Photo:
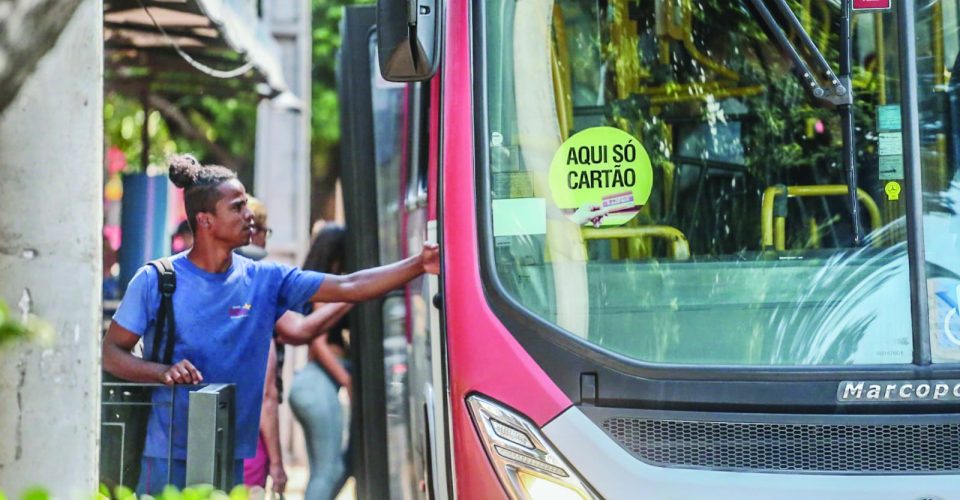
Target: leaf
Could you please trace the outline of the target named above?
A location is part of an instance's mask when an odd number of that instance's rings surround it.
[[[30,339],[44,346],[52,346],[56,337],[56,332],[51,324],[37,316],[30,314],[27,319],[27,322],[24,326],[26,332]]]
[[[49,492],[45,489],[40,487],[35,487],[28,489],[22,494],[21,499],[24,500],[49,500],[50,496]]]
[[[52,344],[55,337],[55,332],[52,326],[45,321],[33,315],[28,316],[27,323],[23,324],[11,315],[7,306],[1,299],[0,302],[0,345],[16,340],[27,338],[40,342],[41,344],[48,345]]]
[[[183,490],[183,500],[205,500],[209,498],[214,489],[213,485],[197,485],[195,486],[188,487]]]
[[[118,500],[137,500],[136,494],[133,491],[126,487],[121,485],[116,487],[115,492],[115,498]]]
[[[249,493],[246,487],[242,485],[238,485],[231,490],[229,497],[230,500],[249,500]]]
[[[183,500],[183,496],[179,490],[174,486],[168,484],[158,498],[158,500]]]

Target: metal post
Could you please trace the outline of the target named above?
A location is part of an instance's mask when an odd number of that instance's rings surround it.
[[[904,166],[905,171],[908,251],[914,346],[913,360],[916,365],[929,365],[932,361],[929,331],[929,314],[927,297],[925,259],[925,243],[923,229],[923,215],[919,126],[917,61],[914,0],[901,0],[896,2],[899,22],[901,84]]]
[[[234,466],[235,384],[212,384],[202,389],[190,392],[189,399],[187,456],[186,463],[186,485],[209,484],[223,490],[228,490],[234,486],[233,470]]]

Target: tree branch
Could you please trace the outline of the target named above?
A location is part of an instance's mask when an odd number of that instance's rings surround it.
[[[205,133],[198,129],[176,105],[164,98],[151,92],[147,98],[149,106],[159,111],[169,122],[180,130],[183,134],[192,139],[203,143],[219,164],[236,170],[242,167],[243,161],[222,146],[208,139]]]

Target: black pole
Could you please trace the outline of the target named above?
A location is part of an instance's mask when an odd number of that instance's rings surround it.
[[[856,147],[854,131],[853,101],[852,97],[851,76],[852,43],[851,28],[852,21],[851,0],[843,0],[841,4],[842,13],[841,18],[839,58],[840,66],[840,78],[843,85],[847,88],[848,96],[844,103],[838,106],[841,117],[843,167],[846,172],[848,188],[848,198],[853,228],[853,246],[860,247],[863,243],[863,231],[861,221],[859,202],[857,197],[858,187],[858,179],[856,163]]]
[[[835,89],[842,83],[838,80],[831,67],[824,56],[805,29],[785,0],[773,0],[773,2],[789,25],[799,36],[801,42],[807,50],[814,58],[822,74],[828,78]],[[840,73],[843,74],[842,68]]]
[[[749,0],[759,15],[761,19],[770,31],[778,44],[786,53],[796,67],[796,71],[809,91],[819,98],[823,95],[823,88],[818,82],[812,70],[790,41],[769,10],[764,3],[764,0]]]
[[[905,180],[907,243],[913,328],[913,360],[916,365],[927,368],[932,362],[932,350],[930,336],[929,306],[927,296],[927,284],[923,217],[919,123],[917,57],[915,21],[915,0],[898,0],[896,4],[899,33],[901,78],[900,82]]]

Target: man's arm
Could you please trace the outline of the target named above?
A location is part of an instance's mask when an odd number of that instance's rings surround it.
[[[110,325],[102,343],[103,368],[108,372],[122,379],[134,382],[173,384],[195,384],[201,382],[203,378],[199,371],[187,360],[183,360],[171,366],[144,360],[132,355],[131,351],[141,338],[113,321]]]
[[[341,302],[337,303],[319,305],[307,316],[291,311],[285,312],[277,322],[275,328],[279,341],[289,345],[301,345],[306,344],[319,335],[333,327],[353,306],[352,304]]]
[[[287,480],[283,464],[280,440],[278,410],[279,400],[276,383],[276,363],[277,357],[274,343],[271,340],[264,386],[264,397],[261,410],[260,429],[265,442],[269,465],[269,474],[273,480],[273,490],[277,493],[283,493]]]
[[[317,291],[310,300],[314,302],[362,302],[382,295],[401,286],[424,273],[439,274],[439,247],[433,243],[425,243],[421,253],[398,262],[383,266],[360,271],[347,275],[327,275]]]

